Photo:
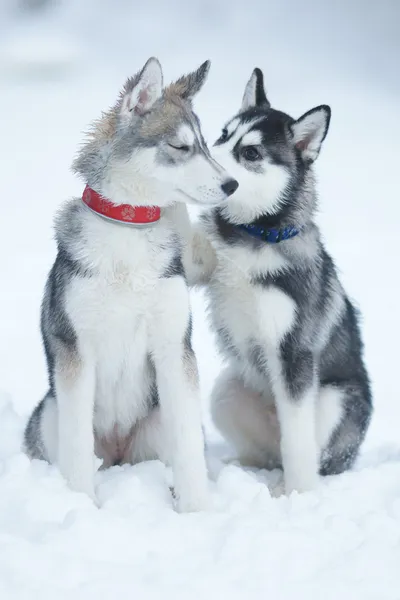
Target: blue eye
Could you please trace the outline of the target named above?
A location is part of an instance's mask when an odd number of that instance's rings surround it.
[[[253,162],[262,158],[260,154],[257,149],[253,146],[247,146],[241,149],[243,150],[241,151],[242,155],[245,159],[245,160]]]
[[[219,139],[219,141],[223,142],[224,141],[227,139],[228,135],[228,131],[225,127],[222,131],[221,135]]]

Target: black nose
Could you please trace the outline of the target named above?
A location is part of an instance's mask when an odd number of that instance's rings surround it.
[[[237,189],[239,185],[237,181],[234,179],[229,179],[222,184],[221,187],[225,194],[228,196],[232,195]]]

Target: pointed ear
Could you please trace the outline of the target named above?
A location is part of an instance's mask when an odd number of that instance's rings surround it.
[[[301,153],[303,160],[313,163],[319,154],[322,143],[326,136],[328,131],[331,115],[331,108],[325,104],[312,109],[299,118],[291,127],[293,135],[293,140],[296,147]]]
[[[199,92],[205,82],[210,68],[211,62],[207,60],[195,71],[187,75],[183,76],[170,86],[171,90],[182,98],[185,99],[190,99]]]
[[[242,105],[241,110],[246,110],[252,107],[259,107],[270,108],[270,104],[267,98],[264,87],[264,78],[261,69],[255,68],[246,86],[242,101]]]
[[[148,60],[139,74],[134,77],[129,79],[125,85],[120,106],[120,113],[123,118],[131,118],[132,114],[142,115],[149,111],[157,99],[159,99],[162,93],[163,83],[163,78],[161,65],[157,59],[153,57]]]

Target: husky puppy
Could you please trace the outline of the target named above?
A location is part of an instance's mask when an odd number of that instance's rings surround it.
[[[199,121],[192,108],[191,100],[204,84],[209,68],[208,60],[197,70],[163,89],[162,69],[157,59],[151,58],[139,73],[128,80],[116,104],[96,122],[73,167],[87,185],[83,198],[75,198],[64,205],[56,219],[57,256],[47,281],[42,306],[41,327],[49,374],[49,391],[32,413],[25,432],[25,446],[28,456],[56,463],[72,488],[95,499],[94,478],[94,454],[103,460],[103,466],[159,458],[172,464],[179,511],[201,510],[207,506],[207,476],[204,454],[196,360],[191,346],[191,316],[188,291],[182,266],[183,232],[187,216],[185,202],[216,205],[233,193],[239,185],[211,157],[202,135]]]
[[[191,283],[209,283],[207,289],[212,327],[216,333],[220,349],[228,364],[217,380],[212,395],[212,414],[216,425],[235,448],[242,463],[270,469],[283,466],[286,492],[309,490],[316,486],[319,474],[326,475],[340,473],[353,465],[369,425],[372,409],[370,386],[362,355],[362,344],[355,310],[340,284],[333,261],[321,242],[320,233],[314,221],[317,197],[312,169],[328,130],[331,112],[328,106],[317,106],[296,120],[281,111],[271,108],[264,89],[262,71],[255,69],[246,87],[240,112],[228,121],[215,145],[215,157],[239,181],[239,190],[227,204],[216,208],[203,218],[193,237],[193,262],[187,270]]]

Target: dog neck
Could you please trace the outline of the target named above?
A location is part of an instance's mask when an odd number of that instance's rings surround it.
[[[267,243],[276,244],[286,240],[288,240],[300,234],[301,228],[291,225],[280,228],[267,228],[259,225],[251,224],[243,224],[241,225],[237,225],[236,227],[252,236],[257,238]]]
[[[160,220],[161,214],[161,210],[159,206],[133,206],[129,204],[121,204],[117,205],[105,198],[87,185],[82,196],[83,203],[93,212],[101,217],[111,221],[127,225],[138,226],[148,226]]]
[[[230,222],[222,213],[220,209],[216,209],[214,213],[214,217],[218,232],[224,239],[232,242],[237,238],[244,240],[246,237],[255,238],[262,242],[270,244],[276,244],[290,239],[296,236],[307,227],[307,223],[293,225],[291,215],[262,215],[250,223],[240,224]]]

